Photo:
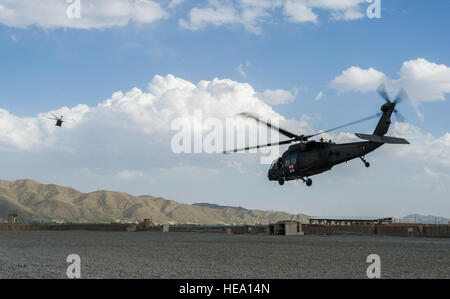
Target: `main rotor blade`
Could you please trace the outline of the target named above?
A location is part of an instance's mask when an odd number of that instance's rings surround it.
[[[326,133],[336,130],[346,127],[350,126],[363,122],[379,117],[383,114],[382,113],[378,113],[378,114],[361,119],[344,125],[342,125],[338,127],[321,132],[313,135],[306,136],[307,139]]]
[[[382,98],[386,100],[385,101],[390,103],[391,101],[388,94],[386,90],[386,87],[384,83],[380,85],[377,89],[377,91]]]
[[[54,116],[57,120],[58,118],[55,114],[51,113],[49,114],[53,114],[51,115]]]
[[[409,97],[405,90],[402,88],[397,95],[394,102],[396,103],[396,104],[404,101],[409,100]]]
[[[396,117],[399,122],[406,122],[406,119],[399,111],[395,110],[394,112]]]
[[[252,114],[247,112],[245,112],[238,114],[238,115],[254,119],[259,122],[266,125],[267,126],[272,129],[279,132],[279,133],[284,135],[290,138],[299,138],[301,137],[297,135],[288,131],[277,127],[260,119],[256,116]]]
[[[249,147],[244,148],[240,149],[237,149],[229,151],[224,151],[223,153],[225,154],[230,153],[234,153],[243,151],[247,151],[252,149],[256,149],[273,146],[290,144],[291,143],[297,141],[294,139],[290,140],[288,140],[275,143],[270,143],[265,145],[261,145]]]

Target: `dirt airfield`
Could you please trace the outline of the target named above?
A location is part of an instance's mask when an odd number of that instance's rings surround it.
[[[367,261],[367,257],[372,254],[377,254],[381,260],[381,278],[450,278],[450,239],[368,236],[326,236],[316,235],[294,236],[236,235],[202,233],[110,232],[70,231],[62,232],[0,232],[0,278],[67,278],[66,270],[71,264],[67,262],[67,257],[73,253],[81,258],[81,278],[177,278],[181,279],[214,278],[242,279],[249,278],[367,278],[366,271],[370,265]]]

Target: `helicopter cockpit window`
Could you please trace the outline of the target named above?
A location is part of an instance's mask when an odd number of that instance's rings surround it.
[[[279,165],[278,160],[275,160],[271,165],[270,169],[278,169],[279,167]]]
[[[285,167],[290,167],[288,166],[292,165],[296,164],[297,154],[292,154],[294,155],[287,156],[284,161]]]

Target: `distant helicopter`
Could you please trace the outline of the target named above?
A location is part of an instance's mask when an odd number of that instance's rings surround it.
[[[244,151],[266,147],[295,143],[288,148],[282,155],[282,156],[273,162],[268,172],[268,179],[271,181],[278,181],[280,185],[284,185],[285,181],[297,180],[301,179],[309,188],[312,184],[312,180],[308,177],[315,175],[331,170],[334,166],[356,158],[360,158],[366,167],[370,167],[370,163],[365,160],[365,155],[371,152],[385,144],[410,144],[406,139],[385,136],[388,131],[391,124],[391,119],[392,113],[395,113],[399,121],[404,121],[404,118],[395,108],[397,104],[408,98],[406,92],[402,89],[398,94],[394,101],[391,101],[383,83],[377,90],[380,95],[386,102],[381,108],[382,113],[377,114],[360,120],[312,135],[298,135],[272,125],[249,113],[241,113],[240,115],[245,117],[252,118],[285,136],[291,139],[284,141],[229,151],[223,152],[226,153]],[[308,141],[313,137],[375,118],[381,117],[372,135],[368,134],[354,134],[358,137],[368,141],[339,144],[331,142],[324,142],[323,138],[318,141]]]
[[[62,127],[62,124],[65,122],[67,122],[63,120],[63,116],[58,117],[52,113],[51,113],[54,118],[50,118],[48,119],[55,120],[56,122],[55,126],[60,127]]]

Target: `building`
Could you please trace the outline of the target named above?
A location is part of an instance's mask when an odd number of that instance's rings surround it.
[[[288,236],[299,235],[303,235],[304,233],[303,234],[301,223],[300,223],[296,221],[289,220],[285,220],[287,221],[281,221],[270,225],[270,234],[273,235],[284,235]]]

